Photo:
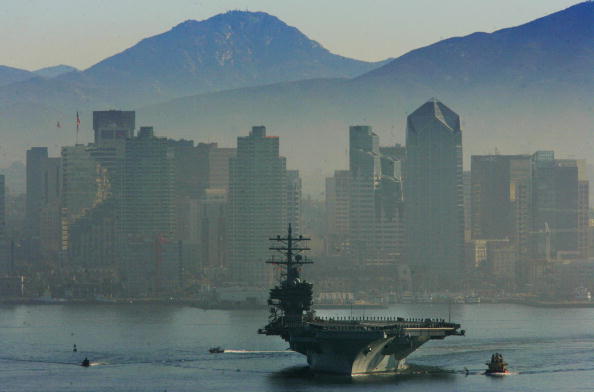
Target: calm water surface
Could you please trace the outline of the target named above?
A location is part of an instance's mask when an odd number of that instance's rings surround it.
[[[305,356],[286,351],[287,345],[280,338],[256,335],[257,329],[266,323],[266,311],[208,311],[181,306],[108,305],[80,306],[76,305],[0,306],[0,391],[325,391],[594,391],[594,309],[548,309],[509,305],[480,304],[476,305],[453,305],[452,319],[463,324],[468,336],[429,342],[407,359],[412,368],[409,374],[350,378],[312,375],[307,371]],[[386,310],[365,311],[365,315],[385,315],[409,317],[447,317],[447,305],[398,305]],[[484,363],[494,351],[501,352],[516,374],[498,379],[483,376]],[[219,345],[229,350],[223,354],[207,354],[207,348]],[[328,311],[319,312],[325,315],[349,315],[350,311]],[[87,356],[93,364],[89,369],[77,365]],[[72,344],[78,344],[78,353],[72,353]],[[466,367],[471,371],[467,377],[462,370]],[[355,311],[354,315],[363,315],[364,311]]]

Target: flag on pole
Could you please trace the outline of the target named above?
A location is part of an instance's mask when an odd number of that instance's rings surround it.
[[[78,110],[76,113],[76,137],[75,144],[78,145],[78,138],[79,134],[80,120]]]

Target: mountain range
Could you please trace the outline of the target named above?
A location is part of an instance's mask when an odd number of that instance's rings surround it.
[[[549,149],[594,161],[594,151],[591,140],[594,122],[594,2],[585,2],[517,27],[447,39],[412,51],[391,61],[368,63],[334,55],[296,30],[269,14],[233,11],[200,22],[187,21],[162,34],[143,40],[131,48],[80,72],[69,72],[53,78],[36,78],[0,86],[0,130],[8,141],[22,148],[34,140],[40,144],[67,144],[72,137],[72,127],[54,129],[56,119],[70,118],[76,108],[82,111],[84,123],[90,124],[90,109],[118,108],[137,108],[137,123],[155,125],[158,134],[233,145],[235,136],[246,134],[252,124],[267,124],[270,133],[281,136],[281,149],[288,159],[289,166],[301,169],[310,189],[320,190],[322,176],[346,166],[347,125],[366,123],[374,126],[383,143],[404,142],[405,116],[431,97],[437,97],[462,117],[465,153],[492,153],[496,148],[507,153],[529,153],[537,149]]]
[[[64,73],[50,79],[20,78],[24,82],[0,88],[0,102],[18,103],[23,102],[44,105],[53,98],[59,106],[91,107],[98,105],[126,106],[158,102],[187,95],[281,82],[323,77],[354,77],[375,68],[387,62],[371,63],[348,58],[331,53],[315,41],[310,39],[294,27],[289,26],[277,18],[264,12],[231,11],[202,21],[188,20],[161,34],[144,39],[135,45],[98,63],[83,71]]]
[[[77,71],[77,69],[73,67],[65,65],[60,65],[47,67],[32,71],[0,65],[0,86],[8,85],[9,84],[29,80],[36,77],[47,78],[53,78],[69,72]]]

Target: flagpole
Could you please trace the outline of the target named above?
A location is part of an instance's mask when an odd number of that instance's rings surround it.
[[[75,141],[75,145],[78,145],[79,127],[80,125],[80,120],[78,110],[76,113],[76,132]]]

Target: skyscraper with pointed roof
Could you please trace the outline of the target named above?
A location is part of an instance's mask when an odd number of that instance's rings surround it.
[[[409,115],[407,120],[406,143],[407,158],[405,162],[406,168],[405,189],[406,259],[410,265],[417,290],[432,290],[453,287],[458,283],[464,256],[464,216],[463,199],[462,136],[459,116],[445,105],[436,99],[431,99]]]

